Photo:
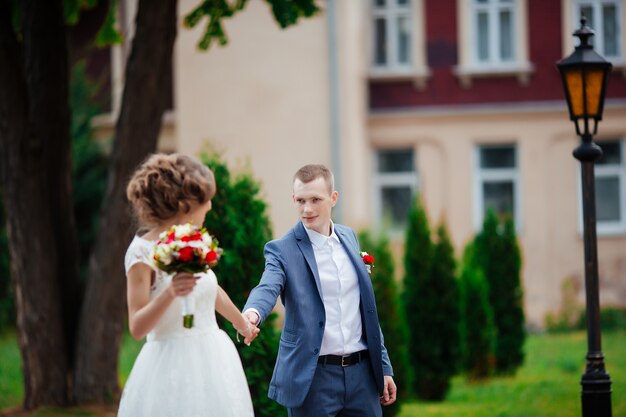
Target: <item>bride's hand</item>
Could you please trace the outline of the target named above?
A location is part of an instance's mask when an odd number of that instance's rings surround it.
[[[257,337],[260,331],[255,325],[251,323],[245,315],[241,315],[245,320],[246,325],[242,328],[235,327],[238,333],[244,336],[244,343],[249,346],[253,340]]]
[[[177,273],[171,281],[168,289],[174,297],[181,296],[185,296],[190,294],[195,286],[198,279],[199,278],[190,273],[185,272]]]

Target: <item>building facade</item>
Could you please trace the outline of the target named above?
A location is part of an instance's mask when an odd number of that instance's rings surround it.
[[[322,13],[283,31],[275,23],[268,5],[260,0],[251,0],[245,10],[224,24],[230,44],[201,53],[196,46],[204,28],[184,29],[181,18],[195,6],[194,0],[180,0],[179,13],[181,24],[175,49],[172,111],[165,117],[161,149],[197,154],[205,150],[220,151],[232,166],[250,169],[262,183],[276,237],[283,234],[298,220],[291,199],[292,174],[305,163],[325,163],[334,170],[340,198],[334,219],[358,229],[383,230],[391,236],[400,260],[403,235],[410,199],[420,193],[432,224],[446,221],[458,255],[479,229],[488,206],[514,217],[522,249],[525,308],[529,325],[542,328],[546,314],[558,312],[564,301],[563,284],[572,284],[581,305],[584,301],[583,239],[579,165],[571,154],[579,140],[569,118],[556,62],[573,51],[575,38],[571,36],[584,13],[596,34],[593,41],[597,51],[613,63],[602,122],[596,139],[605,152],[596,167],[597,216],[602,306],[626,303],[626,0],[321,0]],[[111,114],[102,116],[98,122],[104,135],[116,116],[126,46],[112,50],[113,101]],[[122,2],[125,17],[134,15],[134,1]],[[132,33],[132,19],[121,20],[124,32]]]

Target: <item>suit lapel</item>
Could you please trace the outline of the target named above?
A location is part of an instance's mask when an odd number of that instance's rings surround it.
[[[297,244],[301,251],[308,264],[311,271],[312,271],[314,278],[319,294],[320,298],[322,298],[322,294],[321,285],[319,274],[315,257],[312,245],[310,240],[301,222],[295,227],[294,232]]]
[[[373,293],[373,289],[369,275],[358,252],[358,248],[351,244],[351,240],[349,238],[343,231],[336,227],[335,232],[346,251],[356,271],[358,279],[361,296],[361,301],[365,303],[366,308],[371,308],[370,306],[375,305]]]

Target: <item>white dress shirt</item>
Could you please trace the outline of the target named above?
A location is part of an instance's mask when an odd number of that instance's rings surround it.
[[[356,270],[334,231],[334,226],[331,222],[331,235],[328,237],[304,227],[312,243],[320,279],[322,294],[326,315],[326,322],[320,351],[320,355],[332,354],[337,355],[343,355],[353,353],[367,348],[362,336],[362,325],[360,311],[360,292]]]

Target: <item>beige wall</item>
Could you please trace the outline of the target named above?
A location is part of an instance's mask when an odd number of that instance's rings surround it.
[[[196,45],[204,28],[193,30],[181,29],[177,40],[175,60],[175,93],[178,151],[195,154],[210,144],[224,155],[231,165],[249,166],[263,184],[263,191],[271,207],[271,217],[276,235],[281,235],[296,222],[297,218],[291,202],[291,180],[294,172],[303,164],[315,162],[330,164],[328,64],[327,54],[326,21],[321,17],[304,21],[286,30],[281,30],[275,21],[267,4],[258,0],[250,2],[246,9],[224,25],[230,42],[224,49],[214,46],[207,52],[198,52]],[[180,1],[180,17],[194,6],[195,1]]]
[[[573,125],[569,122],[564,105],[554,104],[537,109],[520,109],[514,110],[465,108],[443,113],[436,110],[372,116],[369,123],[370,140],[374,148],[413,146],[416,150],[420,187],[432,225],[445,218],[458,254],[475,234],[473,181],[474,165],[474,149],[477,144],[516,143],[518,148],[521,195],[521,222],[519,233],[523,259],[523,279],[527,317],[531,325],[542,326],[545,314],[559,309],[561,302],[561,282],[571,276],[580,283],[579,300],[583,302],[583,248],[582,233],[579,227],[579,198],[578,163],[571,154],[578,142]],[[622,303],[626,295],[626,236],[609,237],[599,236],[600,273],[602,285],[601,301],[603,305]],[[626,119],[626,106],[606,110],[599,137],[626,137],[626,128],[622,121]]]
[[[372,205],[372,157],[376,149],[406,147],[415,148],[420,185],[432,223],[446,219],[458,255],[475,232],[473,182],[475,145],[504,142],[518,144],[522,220],[519,231],[524,263],[523,278],[527,317],[532,325],[542,326],[545,313],[560,308],[562,280],[572,277],[579,283],[578,299],[583,302],[583,244],[579,221],[579,187],[577,161],[570,155],[577,142],[563,102],[506,108],[463,107],[456,109],[424,109],[418,112],[370,115],[368,111],[369,31],[368,2],[335,0],[337,21],[338,98],[340,150],[338,171],[341,212],[340,221],[356,228],[372,227],[375,223]],[[182,0],[179,6],[180,29],[175,49],[175,112],[167,116],[160,149],[196,154],[210,146],[222,152],[231,166],[249,167],[262,184],[276,238],[285,233],[298,219],[291,203],[291,178],[296,169],[307,163],[333,164],[332,145],[328,14],[324,12],[285,30],[278,28],[267,4],[260,0],[251,0],[246,9],[224,25],[230,42],[225,48],[214,46],[207,53],[196,49],[203,27],[191,30],[182,27],[182,17],[197,4],[193,0]],[[599,248],[602,306],[626,301],[626,236],[599,237]],[[626,104],[606,108],[599,137],[626,137]],[[400,241],[393,241],[400,262]]]

